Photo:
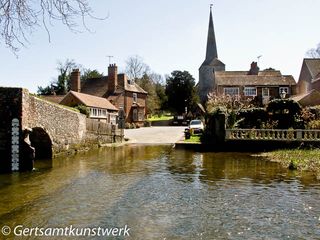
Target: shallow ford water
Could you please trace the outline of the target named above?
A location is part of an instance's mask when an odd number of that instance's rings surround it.
[[[46,168],[46,163],[38,163],[39,170],[32,173],[5,175],[0,176],[0,227],[6,225],[12,228],[20,224],[29,227],[66,227],[71,225],[75,227],[122,227],[126,225],[130,228],[130,236],[124,239],[320,239],[320,184],[309,174],[300,175],[282,168],[278,164],[269,162],[246,153],[198,153],[174,149],[170,146],[133,146],[114,149],[101,149],[73,157],[54,160],[52,168]],[[11,234],[5,238],[0,234],[0,239],[11,239],[15,237]],[[69,239],[71,238],[51,237],[50,239]],[[108,239],[95,236],[90,239]],[[33,236],[25,239],[38,239]]]

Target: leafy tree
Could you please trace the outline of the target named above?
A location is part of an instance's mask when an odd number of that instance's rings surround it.
[[[99,78],[103,77],[103,73],[100,73],[98,70],[94,69],[95,70],[87,69],[83,69],[83,71],[81,71],[81,82],[85,82],[88,79],[95,78]]]
[[[177,113],[180,114],[185,112],[185,107],[187,107],[188,111],[192,111],[196,108],[197,98],[195,87],[195,80],[189,72],[185,71],[173,71],[170,76],[167,77],[166,82],[166,86],[165,93],[168,98],[167,105],[168,103],[168,108]]]
[[[54,88],[52,84],[49,85],[45,87],[38,86],[37,94],[38,93],[40,95],[52,95],[56,92],[54,92]]]
[[[28,41],[27,35],[31,34],[37,27],[44,27],[48,34],[49,40],[50,42],[50,35],[48,26],[50,26],[55,22],[59,22],[68,27],[71,31],[75,31],[78,27],[77,20],[78,18],[86,29],[85,20],[88,17],[99,19],[93,16],[93,12],[89,5],[89,0],[41,0],[37,1],[23,0],[7,0],[5,1],[0,1],[0,40],[3,44],[14,52],[18,51],[20,46],[24,46]]]
[[[72,70],[72,69],[77,68],[77,64],[72,60],[67,59],[63,64],[60,60],[58,63],[58,65],[57,69],[60,73],[58,77],[57,84],[56,83],[55,93],[58,94],[66,94],[70,89],[70,77]]]
[[[156,83],[155,84],[155,90],[157,97],[159,100],[159,104],[160,110],[165,110],[169,107],[167,107],[167,103],[168,99],[166,94],[165,91],[165,85],[164,85],[159,82],[158,82]]]
[[[63,64],[60,60],[58,63],[58,65],[57,69],[59,73],[57,80],[51,82],[48,86],[44,87],[38,86],[37,94],[42,95],[51,95],[55,94],[60,95],[66,94],[70,89],[71,85],[70,81],[71,73],[74,68],[82,68],[80,78],[82,83],[83,82],[87,80],[87,79],[103,77],[103,73],[101,73],[97,70],[92,70],[84,68],[83,68],[78,64],[77,64],[72,60],[67,59]]]
[[[44,87],[38,86],[37,94],[41,95],[50,95],[55,94],[59,95],[66,94],[70,89],[70,77],[72,69],[77,68],[78,66],[74,61],[74,60],[67,59],[64,63],[60,61],[58,61],[58,65],[57,69],[59,73],[57,80],[53,81],[49,86]]]
[[[148,74],[145,73],[142,77],[136,80],[136,83],[146,91],[148,92],[147,103],[147,109],[148,113],[153,113],[158,110],[159,110],[160,106],[159,100],[155,90],[155,85],[153,81]]]

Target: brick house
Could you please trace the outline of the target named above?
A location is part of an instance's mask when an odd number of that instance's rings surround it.
[[[303,106],[311,106],[320,105],[320,58],[304,58],[303,61],[297,85],[297,91],[298,95],[294,96],[292,99],[298,102]]]
[[[256,100],[257,104],[267,104],[272,98],[280,98],[280,94],[285,91],[287,97],[296,94],[296,83],[292,75],[282,75],[281,72],[272,69],[260,71],[257,62],[252,62],[250,70],[244,71],[225,71],[225,65],[222,61],[218,59],[217,46],[215,36],[213,20],[212,14],[212,10],[210,10],[208,35],[207,40],[206,57],[199,69],[199,75],[198,92],[201,102],[205,103],[207,100],[209,92],[218,95],[235,95],[244,98],[251,98]]]
[[[219,71],[215,72],[215,83],[214,90],[217,95],[235,95],[239,96],[243,99],[251,98],[256,100],[257,104],[267,104],[270,100],[281,97],[281,94],[286,93],[285,97],[287,98],[291,96],[296,94],[296,83],[292,75],[282,75],[280,71],[274,70],[266,70],[260,71],[258,67],[256,62],[252,62],[250,71]]]
[[[117,108],[113,105],[105,98],[103,98],[95,96],[77,92],[71,91],[69,91],[60,102],[60,104],[67,106],[74,107],[74,106],[83,105],[87,107],[89,111],[89,115],[88,117],[92,119],[96,119],[103,122],[116,125],[116,119],[118,115],[118,108]]]
[[[123,109],[125,113],[127,123],[134,123],[140,126],[144,123],[146,111],[146,104],[147,92],[143,90],[140,86],[133,81],[129,80],[125,74],[118,74],[118,69],[116,64],[110,64],[108,68],[108,76],[104,76],[100,78],[87,79],[84,83],[80,84],[80,79],[79,81],[71,78],[71,90],[99,97],[108,99],[115,107],[119,109]]]
[[[320,58],[304,58],[303,61],[297,86],[298,86],[298,93],[301,94],[306,94],[312,90],[315,90],[320,91]]]

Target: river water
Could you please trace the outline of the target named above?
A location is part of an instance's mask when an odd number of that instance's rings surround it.
[[[147,146],[138,145],[109,149],[101,149],[67,158],[56,159],[51,163],[37,163],[38,170],[31,173],[4,175],[0,176],[0,227],[6,225],[12,228],[21,224],[27,227],[65,227],[71,225],[75,227],[122,227],[126,225],[130,228],[130,237],[119,237],[119,239],[320,239],[320,183],[309,174],[301,174],[281,168],[279,164],[266,161],[262,158],[248,153],[198,153],[182,150],[176,150],[169,146]],[[90,239],[106,239],[108,238],[95,236]],[[2,239],[14,239],[12,232],[8,237]],[[32,236],[25,239],[44,239]],[[70,238],[52,237],[50,239],[68,239]]]

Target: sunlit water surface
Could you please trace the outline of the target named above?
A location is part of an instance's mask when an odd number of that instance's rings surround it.
[[[130,239],[320,239],[320,184],[311,175],[292,172],[282,168],[278,164],[269,162],[260,157],[255,157],[248,153],[199,153],[174,149],[170,146],[128,146],[115,149],[101,149],[72,157],[54,160],[50,169],[47,163],[39,162],[37,172],[0,176],[0,226],[7,225],[13,227],[19,224],[30,227],[65,227],[71,225],[78,227],[122,227],[126,225],[130,227]],[[94,237],[91,239],[107,239]],[[13,238],[11,234],[8,239]]]

